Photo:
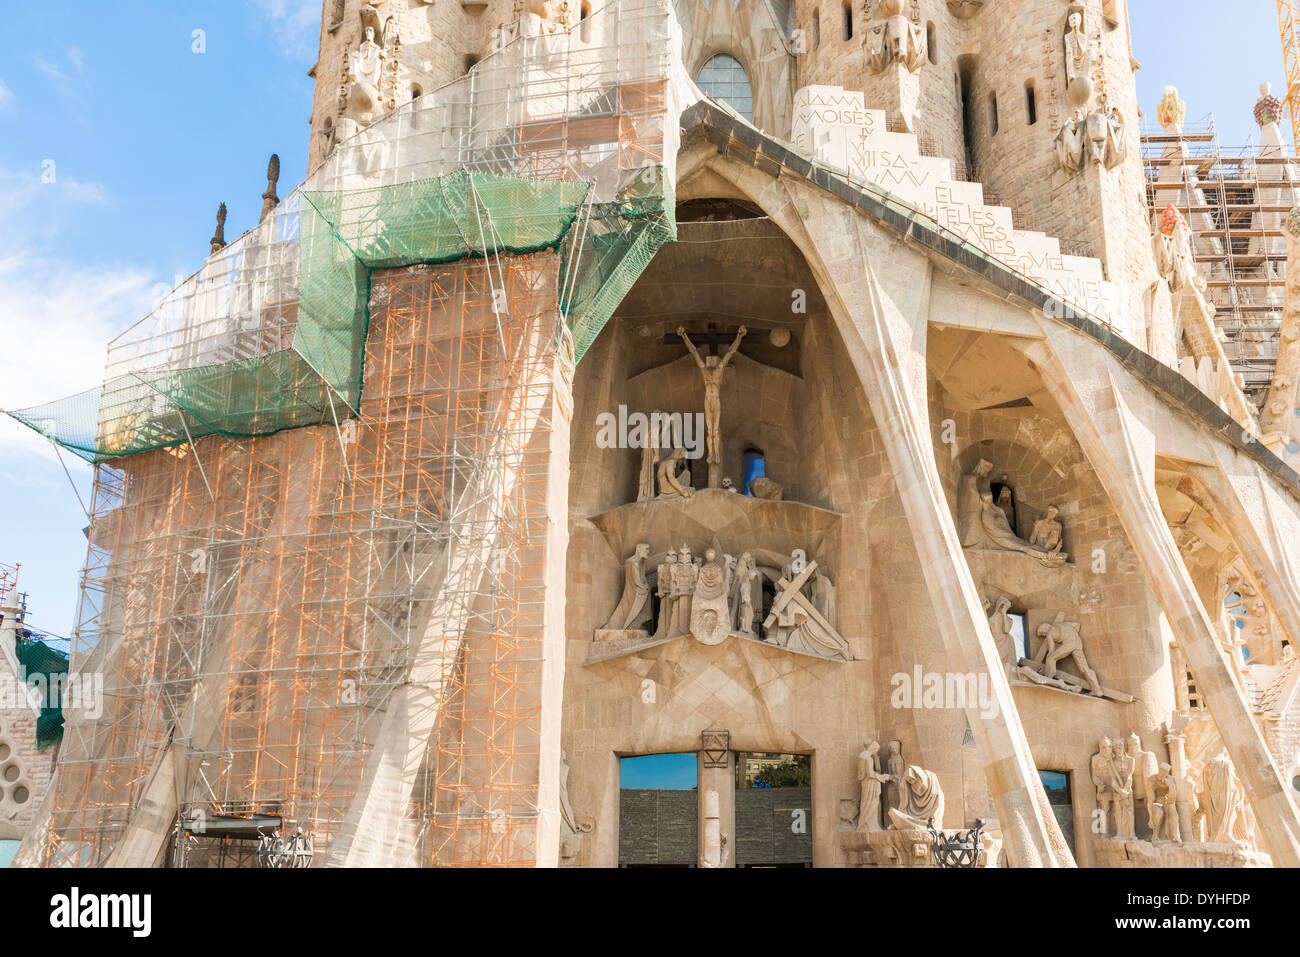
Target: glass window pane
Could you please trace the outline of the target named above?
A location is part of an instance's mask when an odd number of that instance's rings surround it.
[[[752,90],[746,71],[738,60],[727,54],[717,54],[707,61],[697,75],[696,82],[702,92],[726,104],[746,119],[752,122]]]

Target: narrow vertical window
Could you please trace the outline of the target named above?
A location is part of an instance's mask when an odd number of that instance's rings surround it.
[[[1027,115],[1028,125],[1036,125],[1038,118],[1036,96],[1036,92],[1033,80],[1026,82],[1026,99]]]
[[[843,39],[848,40],[853,38],[853,15],[851,3],[845,2],[843,5]]]
[[[813,29],[813,44],[814,48],[818,48],[821,42],[820,23],[820,18],[819,11],[814,10],[812,23]]]
[[[933,22],[928,22],[926,29],[926,36],[928,57],[931,64],[938,64],[939,58],[939,43],[937,29]]]
[[[590,42],[591,26],[590,22],[591,12],[591,7],[589,3],[584,0],[580,8],[580,38],[582,42]]]
[[[999,130],[999,115],[997,98],[996,93],[991,93],[989,98],[991,135],[996,135]]]

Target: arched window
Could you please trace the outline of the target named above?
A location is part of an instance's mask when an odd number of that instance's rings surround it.
[[[931,64],[938,64],[939,58],[939,43],[937,29],[933,22],[928,22],[926,28],[927,50],[929,60]]]
[[[591,36],[591,26],[590,22],[591,12],[591,8],[590,3],[584,1],[580,8],[580,38],[583,43],[590,42]]]
[[[845,2],[843,5],[843,39],[846,40],[852,39],[853,35],[853,12],[851,3]]]
[[[1036,92],[1034,81],[1030,80],[1026,84],[1027,117],[1028,125],[1035,125],[1038,118]]]
[[[818,10],[813,10],[813,45],[814,49],[820,46],[821,39],[820,26],[820,16]]]
[[[740,62],[730,54],[720,53],[710,58],[697,74],[696,82],[702,92],[717,100],[724,102],[747,120],[752,122],[753,103],[752,90],[746,71]]]
[[[990,125],[991,135],[995,135],[998,133],[1000,124],[999,119],[998,103],[996,93],[991,93],[989,97],[990,119]]]

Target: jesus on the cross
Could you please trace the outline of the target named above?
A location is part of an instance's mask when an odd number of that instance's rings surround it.
[[[747,328],[742,324],[733,343],[721,360],[715,355],[705,358],[701,356],[686,333],[684,326],[679,326],[677,331],[685,343],[701,372],[705,388],[705,414],[707,449],[707,460],[709,467],[709,488],[717,488],[720,484],[721,455],[720,450],[720,385],[723,374],[747,332]]]

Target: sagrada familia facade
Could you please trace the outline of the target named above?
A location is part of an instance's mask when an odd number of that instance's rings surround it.
[[[1162,197],[1153,216],[1126,0],[408,0],[325,0],[312,108],[309,180],[282,200],[272,174],[259,227],[228,243],[220,225],[203,268],[111,346],[104,383],[91,396],[14,415],[97,464],[88,560],[72,670],[104,675],[102,714],[69,713],[52,778],[31,797],[16,863],[32,866],[668,866],[1300,866],[1300,401],[1300,289],[1276,305],[1267,381],[1251,389],[1229,362],[1194,228],[1206,202],[1184,170],[1184,106],[1171,88],[1160,105]],[[1300,284],[1300,214],[1278,214],[1237,252]],[[629,761],[686,756],[690,787],[629,787]],[[1280,156],[1279,103],[1265,95],[1255,114]],[[795,770],[785,786],[762,788],[773,766]]]

